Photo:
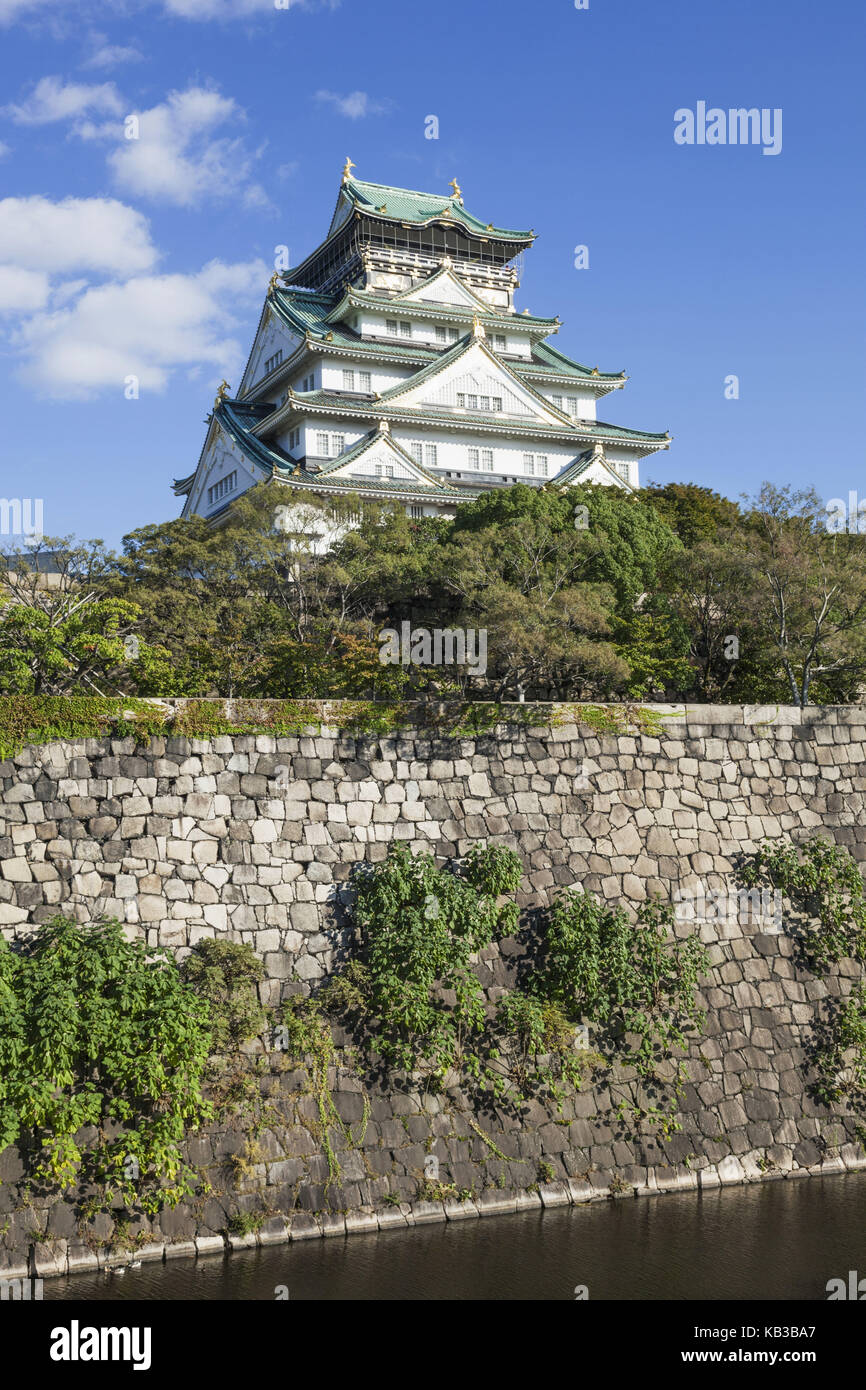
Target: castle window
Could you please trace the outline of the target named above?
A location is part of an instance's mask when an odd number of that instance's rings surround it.
[[[332,437],[332,445],[331,452],[333,457],[339,456],[343,451],[345,447],[345,436],[342,434],[334,434]]]
[[[327,433],[319,432],[316,436],[317,443],[316,445],[318,457],[328,457],[329,438]]]
[[[389,465],[375,464],[375,476],[378,478],[394,478],[394,465]]]
[[[400,321],[400,336],[404,337],[411,338],[412,334],[412,326],[411,322],[406,322]]]
[[[503,399],[500,397],[492,397],[492,408],[494,412],[502,412],[503,408]]]
[[[481,396],[479,399],[479,407],[481,411],[488,412],[490,411],[490,397],[486,396]]]
[[[437,325],[435,328],[435,332],[436,342],[444,344],[447,342],[447,332],[445,326]]]
[[[630,482],[630,464],[627,462],[618,462],[614,465],[617,472],[625,481]]]
[[[399,329],[397,321],[391,320],[386,320],[386,332],[388,336],[397,337],[399,332]]]
[[[497,351],[505,351],[507,346],[506,335],[502,334],[494,334],[494,346]]]
[[[523,460],[524,470],[526,474],[532,476],[535,472],[535,457],[532,453],[523,454]]]
[[[469,410],[477,411],[478,407],[478,397],[473,394],[468,394],[466,398],[466,403]]]
[[[553,395],[552,398],[553,403],[557,408],[561,410],[563,406],[563,397],[560,395]]]
[[[577,418],[578,414],[578,402],[576,398],[572,397],[567,397],[567,408],[568,412],[573,418]]]
[[[411,442],[409,445],[409,451],[413,459],[420,464],[422,463],[422,444],[419,442]]]
[[[466,404],[466,398],[464,393],[457,393],[457,404],[458,408],[465,408]]]
[[[482,467],[484,471],[493,472],[493,450],[489,449],[483,449],[481,452],[481,457]]]
[[[372,388],[371,385],[371,373],[368,371],[360,371],[359,376],[359,388],[361,392],[370,393]]]
[[[538,472],[539,476],[544,477],[548,477],[548,457],[545,455],[539,455],[537,458]]]
[[[436,444],[429,444],[425,446],[425,465],[428,467],[436,467],[438,453]]]
[[[343,390],[355,391],[355,372],[351,369],[344,369],[342,374]]]
[[[477,471],[479,467],[479,450],[476,448],[468,448],[468,459],[469,467]]]
[[[283,356],[283,352],[281,348],[272,356],[265,360],[264,367],[265,376],[267,375],[277,367],[282,362]]]
[[[237,472],[233,471],[207,489],[208,505],[212,505],[219,501],[224,496],[236,490],[237,484]]]
[[[419,505],[411,505],[411,517],[414,519],[419,519],[423,518],[424,514],[423,506]]]
[[[457,341],[459,335],[457,327],[448,327],[448,337],[449,341],[453,343]]]

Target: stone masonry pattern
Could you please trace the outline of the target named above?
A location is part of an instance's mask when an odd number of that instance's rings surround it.
[[[633,909],[650,894],[731,889],[737,859],[767,839],[824,834],[866,860],[866,708],[696,707],[662,710],[660,734],[599,734],[582,724],[524,729],[508,724],[474,740],[410,731],[389,737],[349,737],[332,728],[294,738],[153,739],[145,749],[118,738],[28,748],[0,765],[0,926],[8,939],[26,939],[34,926],[61,912],[82,921],[115,915],[150,943],[185,952],[205,935],[249,943],[265,962],[264,1003],[318,986],[352,946],[346,911],[356,864],[383,859],[394,840],[451,860],[482,839],[511,846],[524,860],[523,916],[574,884]],[[338,1068],[329,1077],[341,1125],[332,1135],[343,1173],[330,1185],[303,1073],[274,1060],[265,1086],[275,1114],[242,1184],[213,1178],[246,1141],[229,1125],[190,1139],[190,1159],[208,1170],[215,1190],[208,1204],[184,1205],[142,1225],[146,1256],[192,1253],[264,1241],[387,1227],[632,1192],[650,1192],[862,1167],[850,1122],[825,1114],[807,1094],[806,1049],[822,999],[847,994],[859,970],[849,961],[820,981],[801,968],[790,936],[737,922],[699,927],[713,966],[702,992],[707,1024],[692,1046],[680,1130],[668,1139],[632,1133],[616,1117],[607,1077],[555,1107],[532,1102],[517,1116],[495,1107],[481,1114],[459,1090],[437,1097],[390,1091],[380,1081]],[[38,1210],[46,1238],[35,1247],[41,1273],[93,1267],[112,1256],[82,1241],[69,1203],[45,1198]],[[0,1268],[20,1269],[26,1234],[15,1210],[21,1156],[12,1148],[0,1157]],[[506,940],[482,953],[478,970],[491,1002],[512,982],[524,945]],[[439,1159],[441,1182],[471,1196],[464,1200],[418,1201],[425,1156]],[[227,1211],[264,1210],[268,1217],[256,1236],[227,1236]]]

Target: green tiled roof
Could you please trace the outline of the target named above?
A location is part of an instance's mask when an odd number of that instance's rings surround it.
[[[388,297],[349,287],[332,312],[335,316],[343,310],[343,305],[349,303],[384,311],[395,311],[404,310],[408,313],[417,310],[445,317],[458,314],[463,319],[472,318],[477,311],[467,305],[421,300],[404,295]],[[522,314],[501,314],[485,305],[478,315],[481,322],[497,327],[520,328],[540,328],[546,333],[552,332],[560,323],[556,317],[544,317]],[[415,286],[418,290],[424,286]]]
[[[251,427],[274,408],[224,399],[214,412],[214,417],[247,457],[268,473],[282,478],[297,477],[298,482],[311,487],[320,479],[357,457],[374,442],[375,432],[371,433],[319,472],[301,471],[295,475],[297,462],[277,446],[266,444],[251,432]],[[329,477],[327,487],[337,487],[350,493],[359,489],[403,494],[417,493],[444,500],[466,496],[466,490],[440,485],[434,478],[429,484],[392,479],[345,479]]]
[[[293,331],[324,341],[329,332],[334,347],[356,349],[360,352],[396,358],[425,366],[439,360],[442,354],[438,349],[417,344],[406,346],[399,344],[390,345],[362,339],[336,322],[329,322],[329,316],[343,296],[325,296],[311,290],[279,287],[271,292],[269,301],[278,316]],[[576,362],[543,342],[533,344],[531,361],[510,361],[508,365],[517,376],[556,375],[571,380],[582,379],[588,382],[615,383],[624,380],[624,374],[602,373],[594,375],[591,369]],[[516,316],[526,322],[543,323],[528,316]],[[387,307],[388,301],[376,301],[380,307]],[[512,322],[510,315],[501,322]]]
[[[582,376],[594,381],[619,381],[624,379],[624,373],[601,373],[576,362],[547,343],[537,343],[533,350],[533,355],[538,361],[538,365],[557,374]]]
[[[370,351],[390,356],[404,357],[409,360],[432,359],[437,355],[434,349],[397,345],[391,346],[362,340],[358,335],[345,329],[339,324],[327,322],[327,315],[338,301],[336,297],[326,297],[314,292],[294,287],[290,289],[277,288],[270,296],[270,302],[280,318],[293,330],[324,341],[329,333],[335,346],[356,348],[362,351]]]
[[[449,220],[461,224],[474,235],[505,240],[530,242],[534,237],[534,231],[509,229],[485,223],[468,212],[453,194],[437,194],[404,189],[350,178],[342,185],[342,190],[359,210],[372,216],[385,217],[389,220],[421,224],[440,218],[445,208],[450,208]]]
[[[317,407],[333,408],[350,417],[359,416],[380,419],[456,424],[479,424],[489,427],[495,432],[509,433],[517,429],[529,430],[534,433],[571,437],[573,428],[578,443],[588,435],[638,442],[666,443],[670,437],[666,434],[640,431],[596,421],[585,421],[583,431],[571,426],[565,422],[558,428],[533,421],[491,413],[461,411],[459,415],[449,408],[429,406],[417,407],[388,403],[384,396],[377,401],[365,401],[322,390],[303,393],[296,392],[293,398],[300,412],[306,407],[314,414]]]

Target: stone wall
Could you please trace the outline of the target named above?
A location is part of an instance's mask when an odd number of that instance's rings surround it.
[[[866,860],[866,708],[756,709],[723,706],[664,710],[663,733],[600,735],[584,724],[527,729],[508,724],[478,739],[436,737],[419,730],[388,738],[348,737],[331,728],[299,738],[244,737],[154,741],[144,750],[120,739],[30,748],[0,766],[0,923],[7,937],[21,937],[60,910],[81,920],[115,914],[151,942],[184,951],[202,937],[226,934],[250,944],[266,961],[265,1001],[315,986],[349,945],[345,913],[354,865],[383,858],[395,839],[452,859],[483,838],[518,850],[526,868],[521,907],[531,909],[572,884],[634,907],[649,894],[732,888],[737,857],[767,838],[824,833]],[[267,1126],[243,1185],[225,1178],[225,1160],[247,1143],[231,1126],[191,1141],[191,1156],[215,1175],[209,1203],[183,1207],[143,1227],[153,1255],[255,1241],[467,1216],[526,1203],[581,1201],[618,1191],[652,1191],[861,1166],[851,1120],[825,1114],[808,1096],[807,1046],[824,1000],[847,992],[859,969],[848,961],[823,981],[803,970],[790,937],[771,924],[702,925],[714,969],[703,990],[708,1023],[692,1049],[680,1131],[663,1140],[652,1132],[632,1133],[616,1111],[629,1077],[600,1076],[559,1110],[533,1102],[520,1114],[479,1110],[459,1091],[436,1097],[391,1092],[377,1078],[344,1071],[333,1074],[341,1179],[329,1182],[312,1098],[301,1074],[272,1059],[268,1093],[282,1122]],[[47,1239],[35,1247],[44,1273],[107,1258],[83,1242],[70,1204],[46,1198],[37,1215]],[[0,1215],[10,1213],[0,1244],[0,1263],[19,1264],[26,1228],[15,1207],[19,1157],[9,1149],[0,1159]],[[478,970],[491,998],[510,982],[521,946],[506,942],[483,953]],[[441,1182],[473,1197],[460,1202],[418,1202],[426,1155],[439,1159]],[[267,1216],[258,1237],[224,1237],[230,1211],[257,1210]]]

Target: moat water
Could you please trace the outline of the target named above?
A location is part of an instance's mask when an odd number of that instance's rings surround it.
[[[125,1272],[45,1280],[45,1300],[333,1300],[574,1300],[578,1286],[586,1286],[590,1300],[827,1300],[827,1282],[855,1270],[866,1277],[866,1177],[866,1173],[835,1177],[787,1180],[697,1194],[686,1193],[419,1227],[410,1230],[291,1243],[236,1254],[145,1265]]]

